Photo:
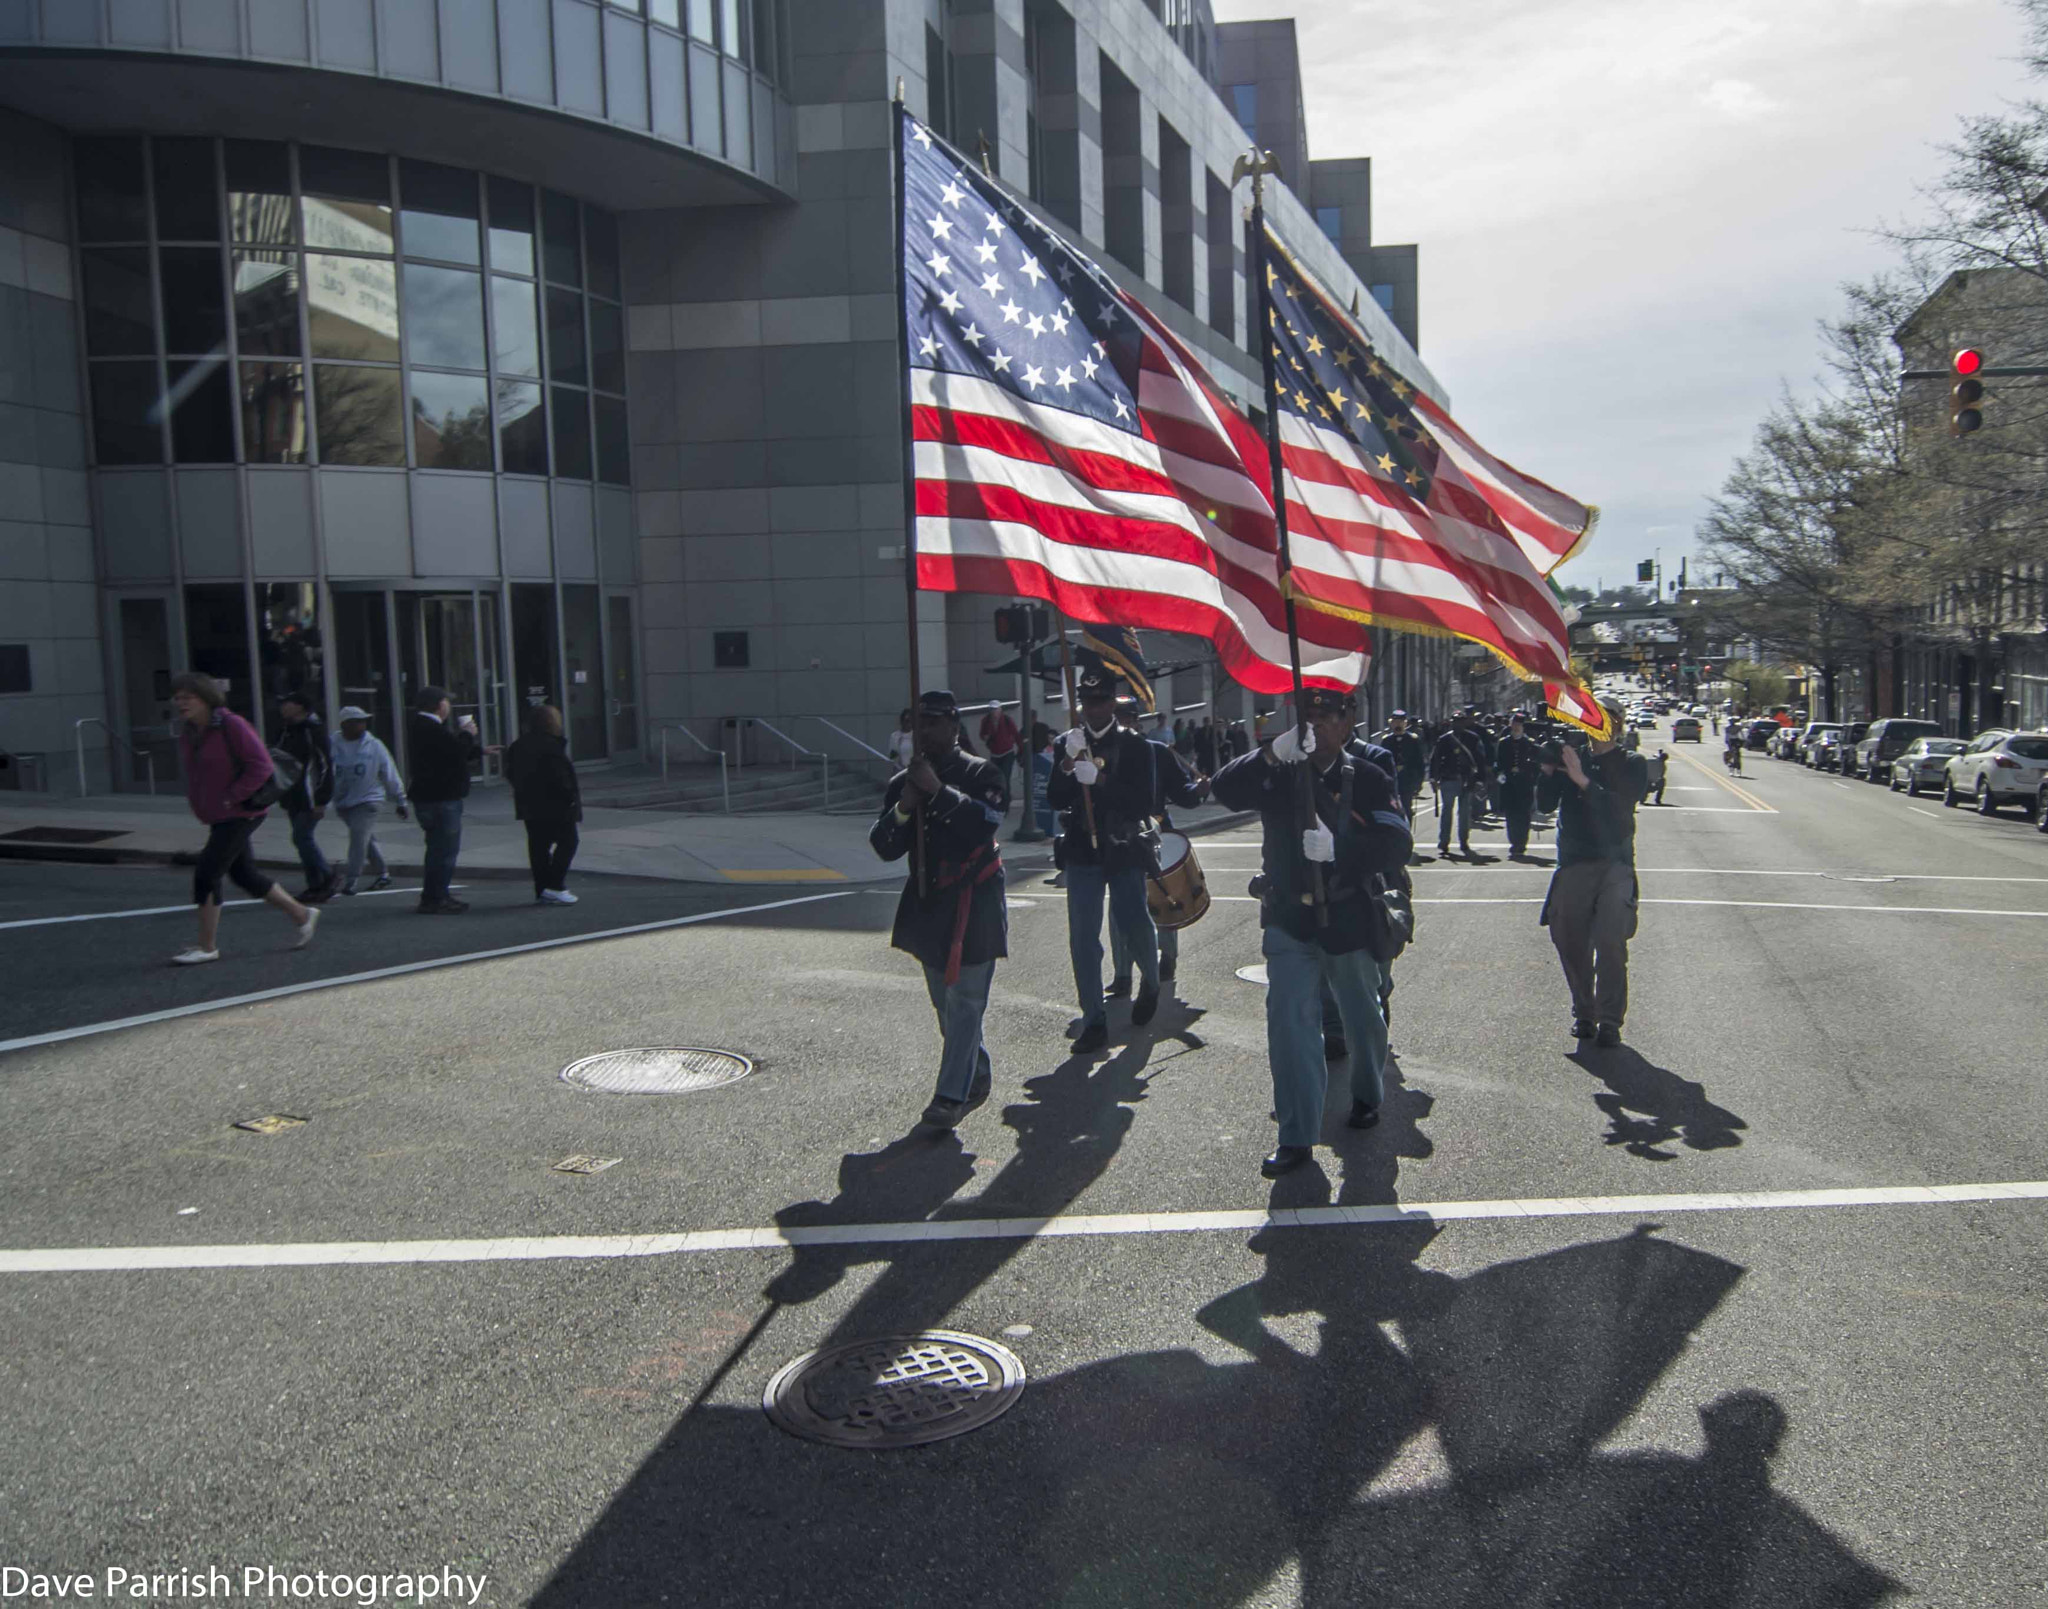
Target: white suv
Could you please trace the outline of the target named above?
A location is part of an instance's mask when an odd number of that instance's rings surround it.
[[[1966,798],[1971,798],[1980,814],[1991,815],[2003,804],[2020,804],[2032,810],[2048,776],[2048,733],[2019,733],[2000,729],[1980,733],[1963,751],[1947,763],[1943,804],[1953,807]]]

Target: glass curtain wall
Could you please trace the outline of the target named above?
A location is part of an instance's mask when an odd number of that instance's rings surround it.
[[[624,324],[615,219],[568,197],[464,170],[338,148],[199,138],[134,137],[76,141],[82,295],[96,464],[320,464],[505,473],[628,483]]]

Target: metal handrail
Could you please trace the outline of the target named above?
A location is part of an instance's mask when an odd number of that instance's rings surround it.
[[[805,716],[797,718],[815,720],[846,738],[869,755],[893,767],[895,763],[889,755],[873,747],[833,721],[821,716]]]
[[[752,724],[765,730],[790,746],[793,751],[791,763],[792,771],[797,767],[796,754],[817,758],[821,761],[821,809],[830,807],[829,756],[805,747],[765,720],[754,716]]]
[[[668,779],[669,772],[668,749],[668,736],[671,731],[679,732],[701,750],[717,759],[720,769],[722,803],[724,813],[731,814],[728,763],[726,753],[706,743],[687,728],[678,723],[661,726],[661,768],[664,781]]]
[[[85,717],[74,721],[75,746],[80,799],[88,797],[83,730],[87,725],[98,725],[106,735],[109,746],[114,746],[117,740],[110,726],[102,717]],[[127,747],[131,756],[145,758],[149,793],[153,798],[156,793],[155,751],[129,744],[123,746]]]

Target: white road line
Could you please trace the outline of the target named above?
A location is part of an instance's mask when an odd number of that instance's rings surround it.
[[[314,980],[0,1042],[0,1053],[28,1049],[302,994],[478,962],[671,929],[729,917],[848,897],[864,890],[844,889],[835,891],[514,945],[483,951],[434,958],[367,971]]]
[[[1976,874],[1896,874],[1863,870],[1849,871],[1789,870],[1744,868],[1661,867],[1640,867],[1641,875],[1698,875],[1799,878],[1862,882],[1877,879],[1892,882],[1932,881],[2021,885],[2048,885],[2048,877],[1999,876]],[[1454,865],[1438,865],[1435,876],[1446,872],[1491,876],[1522,869],[1549,870],[1548,866],[1485,868]],[[1229,871],[1253,869],[1249,867],[1224,866],[1217,869]],[[1478,848],[1505,848],[1505,844],[1478,844]],[[1204,854],[1201,858],[1205,868],[1211,864],[1209,857]]]
[[[1915,813],[1920,814],[1930,819],[1937,820],[1949,819],[1940,812],[1928,810],[1915,805],[1909,805],[1908,809]]]
[[[7,921],[0,922],[0,931],[14,929],[102,920],[131,918],[167,914],[191,914],[195,908],[191,902],[181,904],[125,910]],[[383,890],[364,890],[358,897],[366,898],[403,894],[416,894],[421,891],[418,886],[396,887]],[[251,899],[237,899],[223,902],[223,909],[257,905],[265,902]],[[469,885],[451,884],[451,889],[461,889]]]
[[[1748,910],[1779,909],[1887,914],[1944,914],[1948,915],[2048,919],[2048,911],[1864,905],[1770,901],[1745,901],[1665,897],[1648,897],[1638,901],[1642,906],[1687,906],[1720,907]],[[1445,897],[1441,898],[1416,898],[1416,905],[1538,905],[1544,901],[1531,897]]]
[[[2048,1199],[2048,1181],[1687,1194],[1399,1203],[1299,1208],[978,1219],[710,1230],[673,1233],[431,1240],[0,1250],[0,1274],[614,1259],[732,1251],[959,1240],[1020,1240],[1196,1232],[1242,1232],[1271,1228],[1352,1227],[1411,1222],[1591,1216],[1653,1217],[1676,1213],[1945,1204]]]

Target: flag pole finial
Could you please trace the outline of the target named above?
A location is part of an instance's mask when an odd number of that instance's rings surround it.
[[[979,162],[985,176],[993,178],[994,176],[991,164],[991,150],[985,131],[977,129],[977,153]]]
[[[895,79],[893,100],[896,105],[901,106],[905,101],[905,79],[899,74]]]

